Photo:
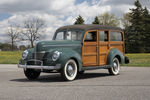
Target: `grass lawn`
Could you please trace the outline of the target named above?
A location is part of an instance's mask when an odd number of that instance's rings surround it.
[[[12,51],[14,52],[8,51],[0,51],[0,64],[17,64],[19,60],[20,58],[21,60],[21,57],[22,51]]]
[[[126,54],[127,58],[128,56],[130,60],[130,63],[123,66],[131,66],[144,67],[150,67],[150,53],[133,53],[131,54]]]
[[[130,66],[145,67],[150,67],[150,53],[134,53],[136,54],[132,53],[134,54],[126,54],[127,58],[128,56],[130,60],[130,63],[123,66]],[[20,58],[21,60],[21,57],[22,51],[12,51],[14,52],[8,51],[0,51],[0,64],[17,64],[19,60]]]

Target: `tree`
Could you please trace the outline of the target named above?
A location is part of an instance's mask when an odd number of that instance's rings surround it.
[[[127,14],[124,14],[122,19],[121,20],[122,24],[124,28],[124,31],[125,35],[124,33],[125,45],[125,49],[126,47],[125,52],[129,53],[127,52],[132,52],[131,48],[133,48],[129,46],[132,46],[130,44],[130,40],[129,42],[130,38],[129,40],[130,36],[130,32],[129,32],[131,24],[130,22],[130,18],[129,13],[125,13]]]
[[[134,4],[135,6],[136,7],[129,10],[131,11],[128,15],[127,13],[128,17],[129,18],[125,18],[128,23],[129,20],[129,24],[124,25],[125,27],[125,38],[126,48],[126,52],[130,52],[134,53],[139,52],[150,52],[150,43],[149,45],[150,39],[150,30],[149,32],[150,26],[150,16],[149,12],[146,7],[143,9],[141,4],[140,4],[139,0],[136,0]]]
[[[4,44],[0,44],[0,49],[3,51],[10,51],[12,49],[12,45],[7,43],[2,43]],[[17,46],[15,44],[14,46],[14,50],[18,50]]]
[[[15,41],[16,43],[19,37],[20,31],[20,27],[16,25],[13,26],[12,24],[9,28],[8,26],[7,33],[11,41],[11,50],[14,51],[14,47]]]
[[[26,40],[30,41],[31,46],[33,49],[34,45],[34,42],[38,40],[40,38],[41,34],[41,32],[45,24],[44,20],[43,20],[39,18],[34,18],[32,19],[28,19],[24,21],[24,26],[22,30],[23,37],[22,40]]]
[[[144,28],[143,24],[144,26],[143,21],[143,10],[142,6],[139,1],[140,0],[136,0],[134,4],[135,6],[135,8],[130,9],[131,11],[130,16],[129,14],[131,26],[130,26],[128,31],[129,33],[127,34],[130,34],[128,38],[130,44],[129,44],[130,46],[133,50],[133,52],[144,52],[143,41],[144,37],[144,33],[143,26]]]
[[[73,23],[76,25],[77,24],[84,24],[85,21],[84,20],[82,17],[82,16],[79,15],[76,19],[77,20]]]
[[[145,7],[143,11],[143,22],[144,26],[143,24],[144,36],[143,41],[145,49],[146,52],[150,52],[150,43],[149,45],[150,41],[150,30],[149,32],[150,28],[150,16],[149,12],[146,7]]]
[[[19,50],[23,51],[27,49],[28,48],[24,45],[20,45],[19,48]]]
[[[126,28],[130,26],[131,25],[130,21],[130,17],[128,16],[131,14],[127,13],[125,14],[124,14],[122,19],[121,20],[123,27]]]
[[[98,17],[97,15],[92,23],[93,24],[100,24]]]
[[[107,12],[103,14],[98,16],[99,21],[100,25],[106,25],[115,26],[119,26],[120,25],[119,18],[117,18],[114,14],[110,14]]]

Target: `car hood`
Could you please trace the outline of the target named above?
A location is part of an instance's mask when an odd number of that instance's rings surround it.
[[[49,51],[50,49],[54,49],[55,47],[55,49],[58,48],[79,48],[77,47],[81,46],[81,41],[58,41],[52,40],[54,41],[42,41],[37,43],[35,49],[36,52]]]

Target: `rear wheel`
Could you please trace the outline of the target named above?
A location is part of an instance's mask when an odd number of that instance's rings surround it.
[[[68,60],[61,72],[61,74],[65,80],[70,81],[74,80],[76,78],[77,74],[77,66],[76,62],[72,59]]]
[[[120,64],[118,59],[116,58],[114,58],[113,61],[113,66],[110,66],[112,67],[108,69],[109,73],[112,75],[118,75],[120,70]]]
[[[40,75],[41,72],[39,71],[37,71],[33,69],[27,69],[25,70],[24,68],[24,73],[26,77],[30,80],[32,80],[37,79]]]

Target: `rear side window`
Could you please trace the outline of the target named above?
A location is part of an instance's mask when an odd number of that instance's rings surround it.
[[[99,31],[99,41],[108,41],[108,31]]]
[[[110,41],[123,41],[122,33],[120,32],[110,32]]]

